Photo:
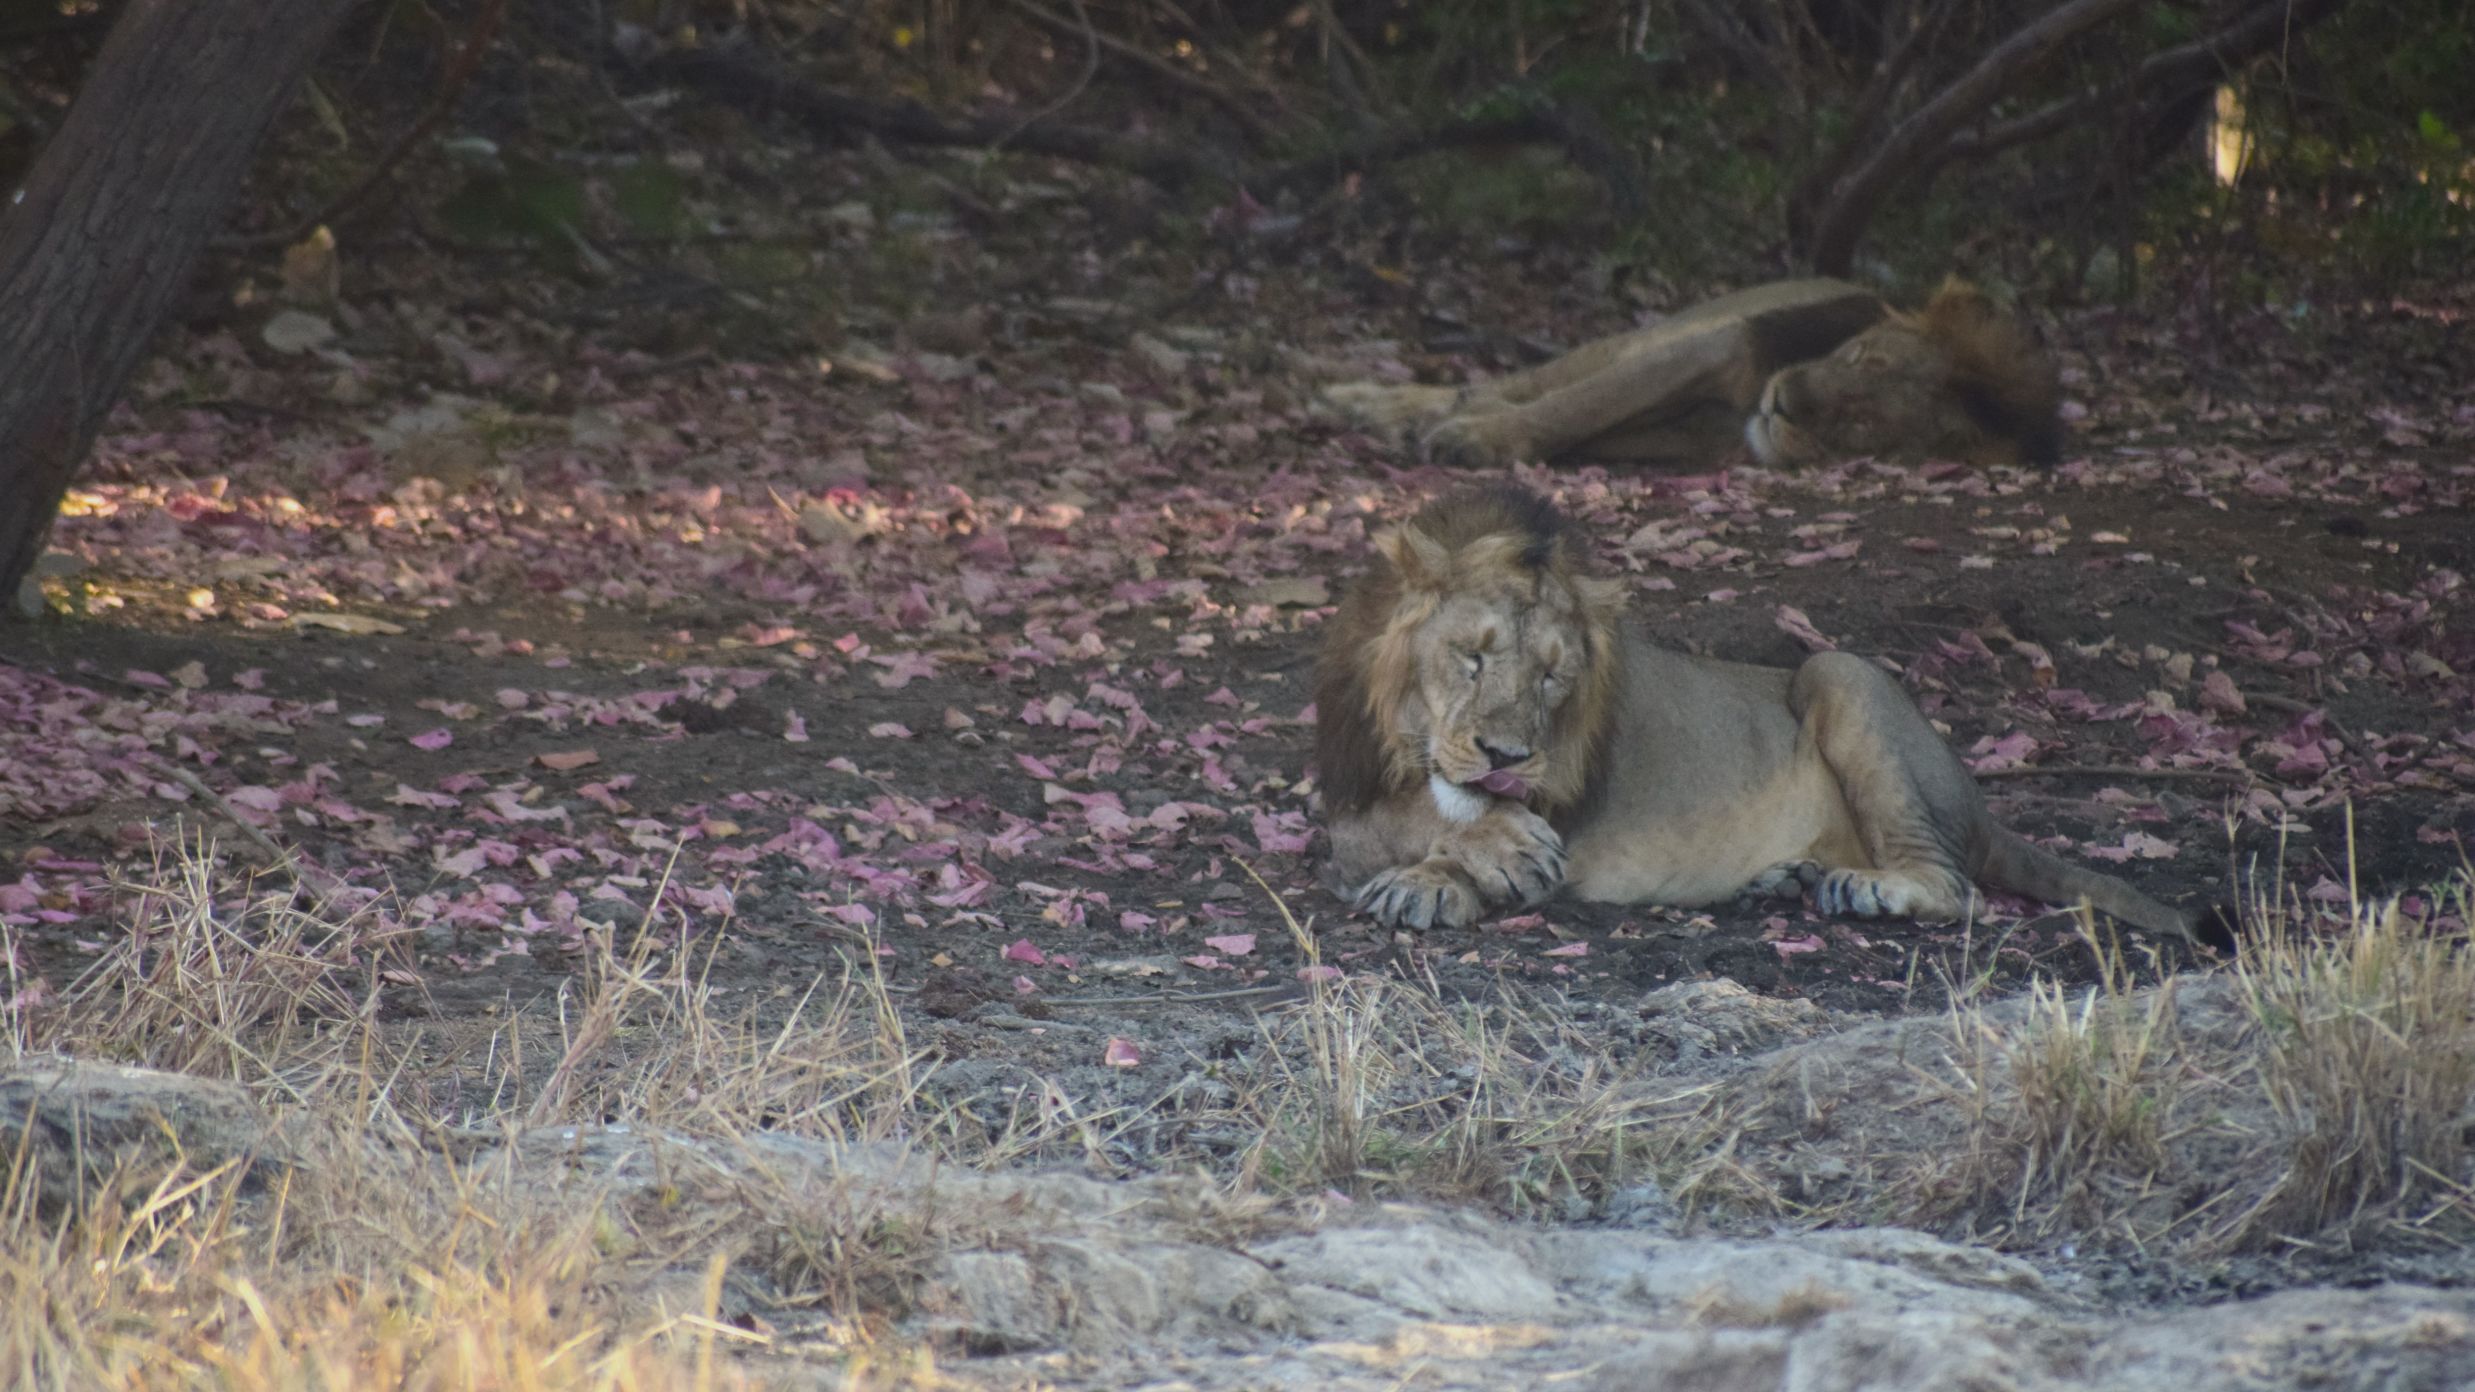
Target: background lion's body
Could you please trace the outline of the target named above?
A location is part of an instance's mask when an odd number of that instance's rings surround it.
[[[1600,339],[1533,368],[1455,389],[1429,385],[1339,384],[1324,395],[1344,416],[1374,428],[1411,434],[1432,451],[1471,466],[1556,457],[1660,465],[1704,465],[1750,440],[1772,462],[1805,462],[1831,452],[1942,453],[1981,459],[2044,461],[2055,445],[2053,368],[2027,334],[1974,290],[1953,282],[1915,316],[1900,313],[1875,292],[1840,280],[1804,279],[1763,284],[1702,302],[1647,327]],[[1872,366],[1836,361],[1841,352],[1862,343],[1874,354]],[[1804,403],[1813,415],[1792,421],[1782,411],[1784,402]],[[1873,370],[1896,359],[1896,371]]]
[[[2119,881],[2038,850],[1992,820],[1970,773],[1882,668],[1848,653],[1821,653],[1792,670],[1727,662],[1660,649],[1621,624],[1622,591],[1585,574],[1579,548],[1550,509],[1518,490],[1503,489],[1440,502],[1379,543],[1385,563],[1352,591],[1330,629],[1318,691],[1318,750],[1338,890],[1388,920],[1418,927],[1467,924],[1491,905],[1534,901],[1560,889],[1588,900],[1694,907],[1793,880],[1813,889],[1825,912],[1951,919],[1969,911],[1979,882],[2060,904],[2080,902],[2150,931],[2189,936],[2188,919]],[[1524,652],[1587,652],[1587,669],[1545,686]],[[1577,693],[1510,704],[1466,696],[1491,684],[1500,691]],[[1523,791],[1495,796],[1499,776]]]

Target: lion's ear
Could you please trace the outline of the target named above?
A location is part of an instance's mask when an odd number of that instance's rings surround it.
[[[1439,590],[1444,588],[1451,572],[1451,558],[1444,546],[1411,523],[1378,534],[1374,544],[1399,575],[1405,588],[1415,590]]]
[[[1969,326],[1998,318],[2002,313],[1991,297],[1978,286],[1954,274],[1947,277],[1927,303],[1920,316],[1929,324],[1941,326],[1946,332],[1959,332]]]

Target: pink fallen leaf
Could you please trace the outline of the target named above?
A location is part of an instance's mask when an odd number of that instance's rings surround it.
[[[1103,1061],[1108,1066],[1126,1068],[1139,1066],[1143,1058],[1136,1043],[1122,1037],[1111,1037],[1104,1046]]]
[[[418,748],[428,751],[435,751],[446,747],[453,743],[453,733],[442,726],[411,737],[409,743]]]
[[[868,662],[887,668],[885,672],[874,675],[873,680],[882,688],[900,690],[915,679],[935,676],[938,669],[938,660],[932,655],[911,651],[870,655]]]
[[[2014,731],[1999,737],[1988,736],[1978,740],[1971,748],[1967,762],[1972,769],[1980,773],[2022,767],[2039,750],[2040,740],[2024,731]]]
[[[1203,941],[1205,945],[1229,956],[1238,957],[1249,955],[1255,950],[1257,939],[1253,933],[1240,933],[1206,937]]]
[[[1794,637],[1811,651],[1819,652],[1836,650],[1836,643],[1818,630],[1805,612],[1796,607],[1782,604],[1777,607],[1774,614],[1774,626]]]
[[[1590,950],[1589,943],[1585,941],[1576,941],[1543,951],[1540,955],[1544,957],[1559,958],[1579,958],[1588,956]]]
[[[1026,976],[1019,975],[1013,979],[1013,987],[1018,995],[1026,996],[1037,993],[1039,989],[1036,983]]]
[[[1328,964],[1315,964],[1299,968],[1295,974],[1297,979],[1307,984],[1327,984],[1339,980],[1343,975],[1342,968]]]
[[[270,813],[279,811],[283,805],[281,796],[273,790],[262,786],[251,785],[237,788],[226,794],[226,801],[235,806]]]
[[[1801,954],[1821,951],[1825,945],[1824,940],[1817,935],[1808,934],[1798,937],[1780,938],[1769,943],[1783,959]]]
[[[1048,959],[1036,945],[1026,938],[1017,940],[1002,950],[1001,959],[1031,965],[1045,965]]]
[[[1852,539],[1816,549],[1787,555],[1783,563],[1790,568],[1804,568],[1832,561],[1851,559],[1857,555],[1861,545],[1860,541]]]
[[[810,739],[804,719],[798,712],[794,711],[787,716],[783,739],[790,743],[807,743]]]
[[[536,762],[546,768],[556,771],[568,771],[598,763],[600,759],[598,752],[590,748],[577,750],[544,752],[536,756]]]
[[[2134,830],[2127,833],[2118,846],[2085,846],[2085,853],[2092,858],[2119,863],[2135,858],[2148,859],[2165,859],[2179,856],[2179,846],[2144,832]]]
[[[913,731],[900,722],[878,722],[868,727],[867,733],[873,738],[909,739],[913,737]]]

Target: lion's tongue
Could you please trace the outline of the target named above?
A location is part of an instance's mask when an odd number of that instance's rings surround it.
[[[1524,799],[1529,796],[1530,786],[1526,779],[1508,770],[1494,770],[1476,781],[1476,785],[1490,793],[1507,798]]]

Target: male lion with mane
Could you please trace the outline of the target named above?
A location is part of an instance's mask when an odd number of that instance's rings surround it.
[[[1801,885],[1825,914],[1948,921],[1972,912],[1978,883],[2056,904],[2085,904],[2141,929],[2194,941],[2192,919],[2112,877],[2062,861],[1991,820],[1972,776],[1894,681],[1876,665],[1844,652],[1818,653],[1792,671],[1691,656],[1654,647],[1626,627],[1622,583],[1590,574],[1582,544],[1545,499],[1505,486],[1447,498],[1377,538],[1378,565],[1352,587],[1327,633],[1318,673],[1316,750],[1338,893],[1391,927],[1467,926],[1495,906],[1535,904],[1564,889],[1587,901],[1695,906]]]
[[[1411,435],[1430,455],[1469,467],[1558,458],[1673,465],[1707,463],[1742,441],[1769,468],[1794,468],[1841,456],[1936,457],[1985,464],[2052,464],[2062,445],[2057,371],[2024,325],[1955,277],[1914,313],[1896,310],[1873,291],[1819,278],[1773,283],[1721,296],[1641,329],[1599,340],[1534,368],[1461,388],[1353,383],[1330,386],[1324,395],[1343,415],[1367,426]]]

